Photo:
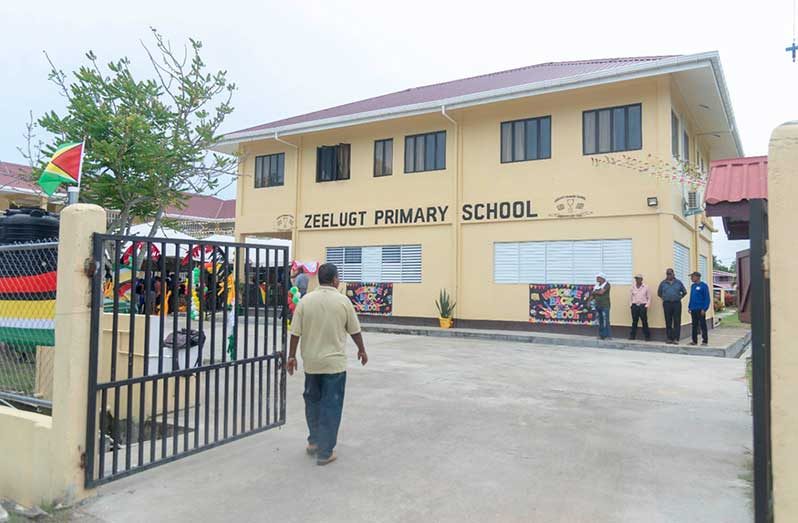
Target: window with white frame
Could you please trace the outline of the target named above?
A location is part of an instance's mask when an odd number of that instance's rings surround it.
[[[632,239],[614,239],[608,240],[505,242],[494,243],[494,283],[559,283],[588,284],[595,283],[595,277],[598,272],[606,273],[609,283],[628,284],[632,279]]]
[[[403,245],[348,247],[327,247],[326,252],[326,262],[335,264],[339,271],[339,276],[342,281],[354,282],[358,281],[367,282],[421,283],[422,271],[421,255],[422,251],[420,244]]]
[[[673,267],[676,278],[680,279],[684,285],[688,285],[690,280],[689,276],[690,272],[690,249],[687,247],[677,242],[674,242],[673,247]]]

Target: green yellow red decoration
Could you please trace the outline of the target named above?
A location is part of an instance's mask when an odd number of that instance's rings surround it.
[[[77,143],[66,143],[59,146],[54,153],[50,161],[47,165],[39,178],[38,182],[44,192],[50,197],[59,187],[63,183],[79,185],[82,165],[84,146],[82,141]]]

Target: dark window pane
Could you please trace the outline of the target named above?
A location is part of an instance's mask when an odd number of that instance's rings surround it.
[[[526,129],[525,134],[526,134],[525,153],[525,159],[530,160],[538,159],[538,119],[532,119],[525,122]]]
[[[598,152],[609,152],[611,149],[611,110],[600,110],[598,113]]]
[[[354,248],[348,247],[344,249],[344,263],[360,263],[362,256],[362,249],[358,247]]]
[[[636,105],[627,107],[627,145],[628,149],[640,149],[642,146],[642,132],[641,109],[641,105]]]
[[[350,144],[340,144],[335,147],[337,164],[337,168],[335,172],[335,179],[340,180],[348,180],[350,177],[350,151],[351,147]]]
[[[425,149],[424,136],[420,135],[415,137],[415,145],[416,153],[415,162],[416,172],[422,171],[426,169],[424,162],[425,156]]]
[[[382,176],[384,173],[384,148],[385,142],[381,141],[375,141],[374,162],[374,176]]]
[[[337,165],[337,147],[322,146],[318,150],[318,156],[317,179],[320,181],[330,181],[335,180]]]
[[[677,116],[672,112],[671,116],[671,120],[672,146],[672,154],[675,158],[679,158],[679,122]]]
[[[512,162],[512,134],[511,123],[507,122],[501,124],[501,162]]]
[[[415,142],[413,137],[405,137],[405,172],[411,173],[415,171],[414,166],[415,152],[414,144]]]
[[[425,155],[424,170],[430,170],[435,169],[435,134],[426,134],[425,137]]]
[[[685,161],[689,161],[690,159],[690,155],[689,138],[687,133],[686,130],[683,134],[683,160]]]
[[[525,143],[524,139],[525,131],[524,133],[525,121],[517,121],[513,123],[513,160],[518,161],[526,159],[524,151]]]
[[[551,118],[549,117],[539,119],[539,141],[538,158],[542,159],[547,158],[551,158]]]
[[[257,188],[261,187],[262,166],[262,162],[263,158],[261,157],[255,157],[255,175],[254,179],[256,189]]]
[[[438,169],[445,169],[446,147],[446,132],[438,132],[436,135],[436,145],[435,168]]]
[[[596,147],[596,112],[593,111],[583,113],[583,130],[584,152],[586,154],[592,154],[597,152]]]
[[[626,150],[626,121],[625,108],[620,107],[612,109],[612,150],[617,151]]]
[[[384,148],[383,155],[383,175],[391,175],[392,173],[393,156],[392,151],[393,139],[383,141]]]

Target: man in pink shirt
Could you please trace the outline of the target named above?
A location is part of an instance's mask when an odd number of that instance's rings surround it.
[[[634,276],[635,282],[631,288],[631,304],[632,326],[629,339],[633,341],[636,337],[638,322],[640,319],[642,322],[643,333],[646,341],[650,341],[650,331],[647,318],[647,312],[651,302],[650,293],[648,287],[644,284],[642,275],[638,274]]]

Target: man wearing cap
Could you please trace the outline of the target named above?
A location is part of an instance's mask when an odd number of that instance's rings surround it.
[[[598,324],[598,328],[599,338],[603,340],[611,337],[610,316],[610,285],[604,272],[596,274],[596,282],[588,298],[593,301],[596,309]]]
[[[632,326],[629,339],[634,340],[636,336],[638,321],[642,321],[642,326],[644,337],[646,341],[650,341],[650,331],[647,318],[647,311],[650,305],[651,301],[649,289],[643,282],[643,277],[640,273],[634,276],[635,281],[631,288],[631,304]]]
[[[711,304],[711,299],[708,285],[701,280],[701,275],[698,271],[691,273],[691,282],[692,280],[688,309],[690,313],[692,322],[692,340],[691,345],[697,345],[698,339],[698,332],[700,328],[702,338],[702,345],[708,345],[708,331],[706,319],[706,312],[709,308]]]
[[[666,328],[667,343],[672,344],[678,344],[681,336],[681,323],[682,305],[681,301],[687,292],[683,284],[679,279],[675,278],[675,271],[671,268],[666,269],[666,278],[660,284],[658,288],[658,296],[662,299],[665,318]]]

